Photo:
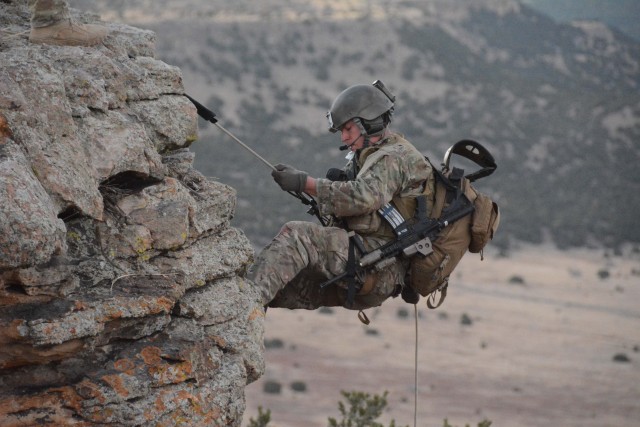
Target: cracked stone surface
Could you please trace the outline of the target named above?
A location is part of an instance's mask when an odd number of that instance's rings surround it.
[[[103,44],[96,47],[31,45],[25,35],[0,38],[0,308],[0,416],[3,425],[183,425],[240,426],[245,408],[244,387],[264,374],[264,314],[259,295],[243,277],[255,254],[243,232],[230,226],[236,207],[235,189],[204,177],[192,167],[194,156],[188,146],[198,137],[196,108],[184,97],[181,69],[154,59],[155,33],[125,25],[102,22],[111,31]],[[29,29],[27,2],[0,2],[0,26],[16,33]],[[96,17],[74,13],[77,20],[90,23]]]

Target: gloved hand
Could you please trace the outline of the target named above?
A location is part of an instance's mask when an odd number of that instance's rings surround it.
[[[274,166],[277,170],[272,171],[271,175],[283,191],[304,192],[308,174],[305,172],[297,170],[291,166],[283,164],[278,164]]]

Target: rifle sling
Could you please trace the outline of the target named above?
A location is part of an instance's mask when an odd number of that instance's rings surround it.
[[[356,236],[354,232],[349,236],[349,240],[348,257],[346,267],[346,278],[348,286],[347,291],[347,303],[349,308],[353,307],[356,293],[357,292],[356,271],[355,246],[356,246],[355,242]]]

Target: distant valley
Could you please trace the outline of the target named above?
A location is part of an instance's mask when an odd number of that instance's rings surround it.
[[[217,1],[151,2],[92,1],[87,5],[108,18],[127,20],[157,32],[159,58],[182,69],[186,90],[217,113],[220,123],[274,163],[289,163],[316,176],[344,163],[337,138],[327,132],[324,115],[335,95],[349,85],[382,79],[398,98],[393,128],[401,132],[437,164],[450,144],[464,138],[476,139],[493,151],[499,170],[477,186],[497,198],[504,216],[496,245],[505,249],[520,241],[535,242],[552,241],[561,248],[584,245],[613,247],[640,242],[640,229],[635,222],[640,205],[640,120],[640,44],[598,22],[560,23],[523,4],[509,0],[455,1],[310,1],[227,2]],[[279,190],[270,178],[268,169],[213,127],[202,122],[200,139],[191,147],[197,153],[196,166],[206,175],[233,186],[239,192],[236,222],[258,247],[267,242],[286,219],[311,219],[299,202]]]

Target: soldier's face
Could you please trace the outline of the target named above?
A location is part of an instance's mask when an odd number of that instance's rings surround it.
[[[351,151],[355,151],[363,147],[364,142],[364,138],[361,138],[360,128],[351,120],[344,124],[340,130],[341,134],[341,139],[342,143],[348,146]]]

